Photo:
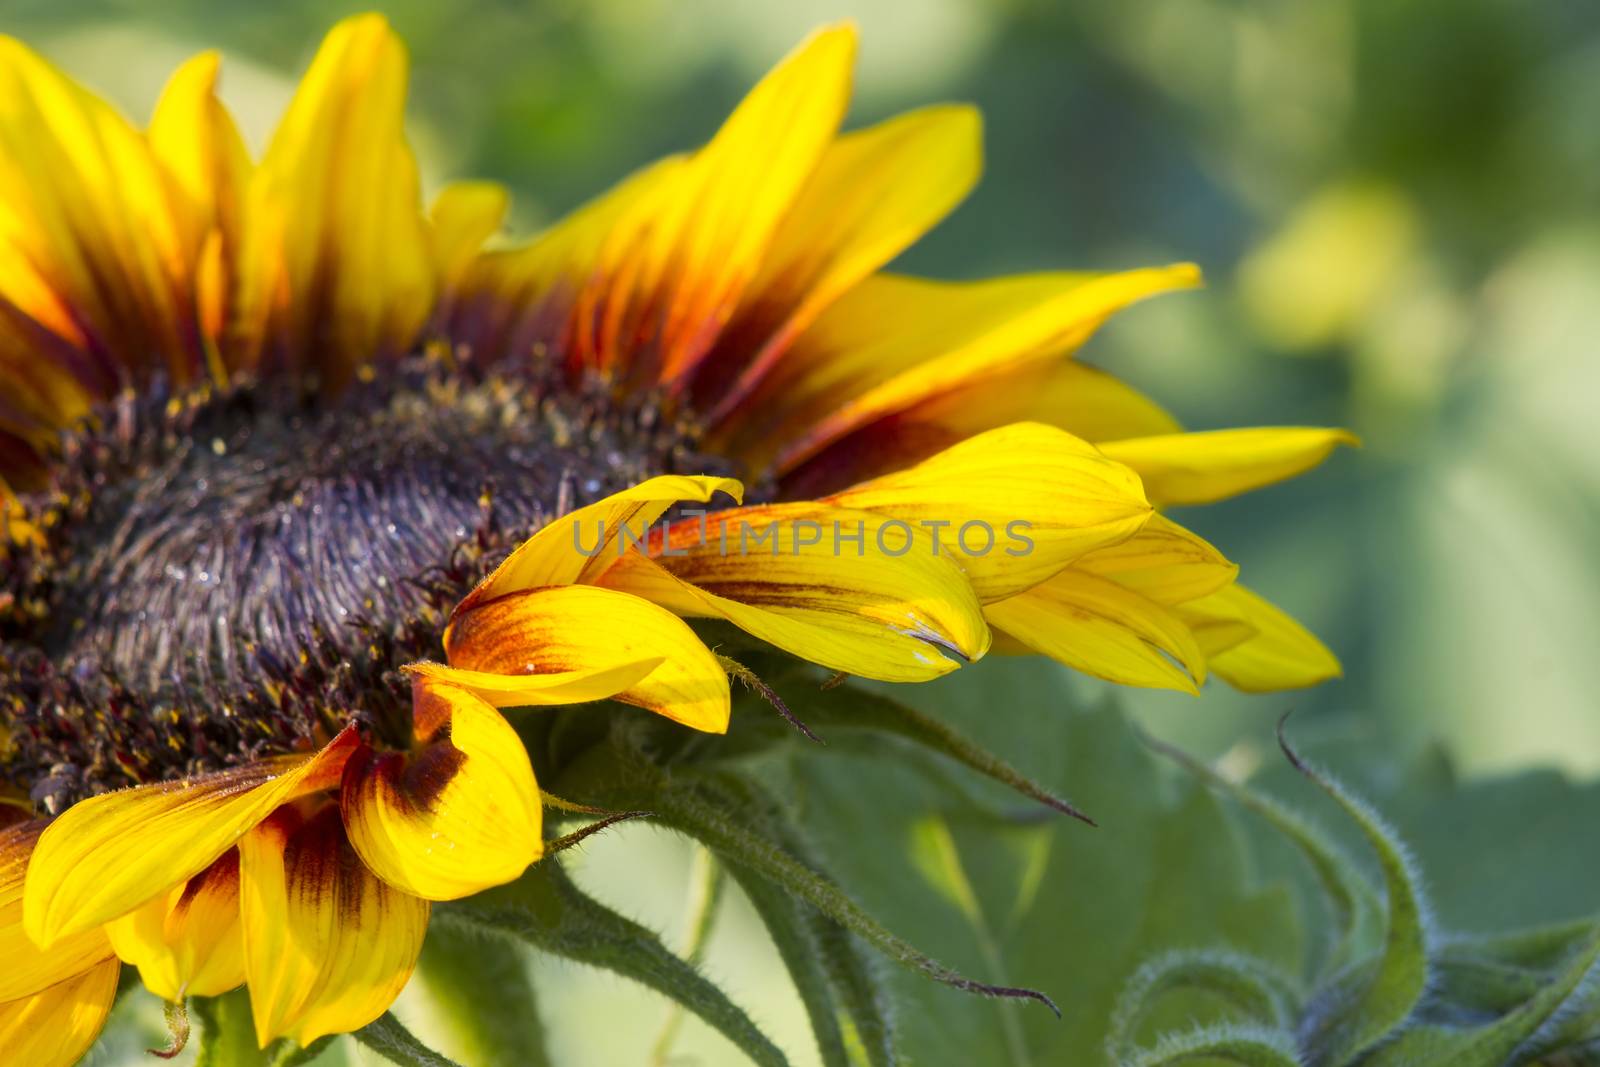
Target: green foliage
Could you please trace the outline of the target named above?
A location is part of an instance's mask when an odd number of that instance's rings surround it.
[[[1248,785],[1135,730],[1115,708],[1033,707],[1031,667],[922,689],[924,711],[901,706],[875,686],[827,686],[820,672],[757,653],[728,738],[702,739],[627,709],[587,709],[522,718],[520,729],[552,794],[551,845],[583,842],[606,811],[647,817],[698,842],[708,858],[681,956],[650,930],[579,889],[555,852],[512,885],[437,907],[421,970],[441,1022],[421,1033],[474,1065],[553,1063],[530,977],[530,949],[610,970],[648,987],[718,1031],[751,1062],[772,1067],[806,1060],[833,1067],[955,1062],[1126,1067],[1233,1064],[1242,1067],[1582,1067],[1600,1050],[1599,926],[1585,919],[1514,933],[1451,933],[1434,915],[1413,850],[1367,799],[1283,741],[1289,779],[1273,772]],[[782,1049],[699,965],[727,885],[742,893],[769,934],[809,1021],[814,1049]],[[313,1061],[325,1048],[253,1051],[247,1002],[239,994],[195,1006],[207,1067]],[[1408,775],[1348,774],[1363,785],[1389,780],[1386,802],[1413,812],[1435,804],[1473,808],[1476,793],[1427,762]],[[403,1067],[449,1063],[388,1015],[353,1038]],[[1300,871],[1261,873],[1266,841],[1300,857]],[[657,1043],[656,1062],[670,1062],[679,1027],[671,1016]],[[1059,796],[1064,785],[1097,821],[1087,826]],[[803,735],[773,709],[774,697],[824,742]],[[1025,1003],[1063,1004],[1060,1020]]]
[[[1447,938],[1436,936],[1417,865],[1396,832],[1364,801],[1299,755],[1283,737],[1280,725],[1280,744],[1291,765],[1330,798],[1376,854],[1382,895],[1381,933],[1367,954],[1344,966],[1326,967],[1284,1017],[1283,1001],[1266,999],[1289,986],[1268,986],[1257,963],[1226,956],[1176,962],[1137,977],[1124,991],[1117,1019],[1139,1019],[1178,979],[1210,989],[1250,1019],[1248,1032],[1225,1032],[1223,1045],[1207,1045],[1213,1035],[1168,1033],[1141,1049],[1115,1035],[1112,1051],[1124,1065],[1166,1064],[1204,1056],[1240,1064],[1304,1062],[1319,1067],[1484,1067],[1544,1063],[1580,1063],[1600,1034],[1600,996],[1587,980],[1600,957],[1600,924],[1585,922],[1511,934]],[[1208,782],[1241,799],[1301,849],[1321,877],[1331,868],[1325,836],[1301,819],[1280,817],[1287,809],[1252,790],[1232,784],[1179,753],[1156,745]],[[1350,919],[1336,892],[1333,914],[1341,922]],[[1272,1048],[1287,1052],[1289,1059],[1271,1059]],[[1357,869],[1342,863],[1346,878]],[[1265,1006],[1278,1015],[1269,1023]]]

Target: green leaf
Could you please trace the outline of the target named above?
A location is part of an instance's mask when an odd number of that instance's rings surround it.
[[[737,1005],[693,966],[668,950],[654,932],[622,916],[579,890],[552,859],[535,866],[516,882],[469,899],[435,908],[435,921],[461,923],[526,942],[538,949],[613,971],[638,982],[685,1006],[728,1038],[753,1061],[766,1067],[786,1067],[787,1059]]]
[[[1125,1067],[1176,1067],[1188,1064],[1225,1064],[1234,1067],[1300,1067],[1301,1061],[1292,1036],[1284,1031],[1245,1025],[1222,1024],[1164,1038],[1155,1048],[1138,1052],[1123,1061]]]
[[[879,923],[835,883],[804,864],[777,845],[748,829],[731,810],[676,780],[650,798],[663,821],[705,843],[729,863],[744,866],[791,892],[867,941],[892,960],[935,981],[965,992],[990,997],[1037,1000],[1059,1016],[1059,1010],[1049,996],[1032,989],[980,982],[943,965]]]
[[[429,1048],[408,1031],[392,1014],[387,1013],[351,1035],[359,1043],[401,1067],[460,1067],[455,1062]]]
[[[476,1067],[547,1067],[551,1062],[545,1046],[545,1033],[537,1007],[537,998],[520,945],[458,925],[441,923],[430,926],[419,962],[418,979],[438,1006],[451,1048],[462,1059]]]
[[[841,686],[821,692],[805,692],[804,699],[790,699],[807,721],[828,729],[830,736],[839,731],[868,731],[893,737],[950,760],[995,781],[1058,812],[1094,824],[1094,820],[1053,791],[1019,771],[1008,762],[968,738],[947,723],[896,700],[857,686]]]
[[[241,988],[217,997],[191,998],[189,1002],[190,1011],[200,1023],[199,1049],[194,1067],[265,1067],[269,1063],[267,1052],[258,1050],[248,993]]]
[[[1385,935],[1377,963],[1338,977],[1312,998],[1313,1036],[1309,1043],[1319,1062],[1346,1063],[1390,1035],[1412,1014],[1427,988],[1429,960],[1429,916],[1414,862],[1396,832],[1372,808],[1299,756],[1287,740],[1279,723],[1280,748],[1297,770],[1330,797],[1360,829],[1378,858],[1386,893]]]
[[[902,971],[887,973],[890,994],[908,1023],[899,1035],[901,1062],[1104,1066],[1106,1029],[1120,988],[1147,959],[1176,948],[1224,948],[1261,957],[1280,971],[1300,972],[1303,942],[1288,885],[1260,886],[1234,820],[1208,791],[1170,770],[1142,746],[1114,708],[1082,710],[1063,694],[1065,673],[1035,661],[1000,661],[914,689],[917,706],[1052,792],[1068,792],[1102,822],[1098,830],[1064,818],[1027,823],[985,815],[915,760],[891,761],[831,746],[822,753],[791,745],[792,794],[822,862],[869,912],[892,917],[897,932],[964,972],[991,981],[1043,989],[1064,1006],[1060,1023],[1039,1012],[1019,1011],[1024,1056],[1008,1058],[1008,1024],[994,1003],[956,999]],[[1220,1022],[1229,1018],[1226,1007],[1203,995],[1177,994],[1152,1017],[1151,1025]],[[796,711],[815,725],[821,722],[808,705]],[[855,699],[841,689],[823,695]]]
[[[1183,989],[1204,991],[1224,1002],[1253,1023],[1280,1029],[1293,1027],[1297,1005],[1294,982],[1251,958],[1223,950],[1174,951],[1149,961],[1135,974],[1121,995],[1108,1030],[1107,1047],[1114,1059],[1133,1054],[1140,1023],[1162,997]]]

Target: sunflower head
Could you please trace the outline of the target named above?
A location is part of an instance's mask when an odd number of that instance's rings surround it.
[[[1237,566],[1157,509],[1218,499],[1308,470],[1348,435],[1284,428],[1187,434],[1153,401],[1072,357],[1107,317],[1136,300],[1199,282],[1189,264],[1114,273],[1046,273],[959,284],[888,274],[880,269],[961,201],[980,171],[980,126],[971,108],[940,106],[842,133],[856,35],[848,25],[821,29],[761,81],[706,145],[646,168],[524,245],[496,244],[508,199],[481,182],[446,187],[425,211],[403,124],[406,53],[380,17],[363,15],[332,30],[261,159],[250,158],[217,94],[218,57],[202,54],[176,73],[147,128],[138,129],[16,41],[0,44],[1,142],[0,250],[0,717],[0,790],[11,824],[0,841],[0,944],[24,964],[0,984],[0,1029],[66,1019],[32,1062],[71,1062],[99,1029],[121,960],[169,1002],[248,986],[257,1039],[301,1042],[373,1024],[411,975],[432,911],[489,922],[468,898],[515,882],[522,906],[602,922],[553,865],[523,871],[569,839],[546,836],[545,802],[562,817],[648,807],[942,981],[991,993],[904,947],[788,853],[798,839],[778,819],[763,838],[716,811],[771,814],[756,782],[729,777],[692,737],[729,730],[732,676],[793,719],[774,671],[808,694],[829,674],[903,683],[933,679],[999,650],[1041,654],[1115,682],[1196,691],[1212,672],[1248,690],[1314,684],[1339,670],[1317,639],[1236,581]],[[937,725],[908,712],[876,722],[1071,812],[1071,807]],[[780,744],[764,722],[731,744]]]

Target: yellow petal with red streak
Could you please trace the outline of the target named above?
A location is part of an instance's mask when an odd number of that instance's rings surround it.
[[[790,342],[844,292],[920,238],[964,198],[976,182],[982,167],[982,127],[980,114],[971,106],[947,105],[918,110],[840,137],[831,144],[780,226],[725,336],[747,349],[737,363],[740,374],[708,421],[715,422],[742,402],[782,356]],[[709,360],[720,370],[720,349]]]
[[[1191,264],[1110,274],[1040,274],[956,284],[881,273],[864,281],[835,302],[796,343],[757,396],[762,418],[739,434],[759,460],[771,457],[779,472],[787,471],[851,431],[930,400],[1075,349],[1112,313],[1146,296],[1198,284],[1198,272]],[[766,400],[782,407],[775,421]]]
[[[364,866],[347,839],[337,805],[326,804],[307,815],[292,807],[282,808],[240,842],[241,917],[246,970],[257,1037],[261,1047],[284,1035],[304,1046],[327,1034],[354,1031],[377,1019],[391,1006],[413,971],[429,918],[430,903],[388,885]]]
[[[27,872],[24,899],[24,928],[34,941],[45,947],[126,914],[205,869],[278,806],[301,793],[335,784],[356,739],[349,729],[314,756],[276,758],[192,779],[136,787],[91,797],[75,804],[50,824],[38,840]]]
[[[177,1002],[188,996],[217,996],[244,983],[245,977],[239,909],[239,861],[237,852],[231,849],[201,873],[106,926],[105,931],[121,960],[138,967],[145,988],[168,1002]]]
[[[408,350],[433,308],[438,283],[430,235],[422,214],[417,166],[402,130],[408,65],[404,48],[382,17],[370,13],[341,21],[326,37],[251,180],[246,201],[246,230],[232,341],[238,362],[267,369],[290,367],[319,370],[326,385],[340,385],[363,363]]]
[[[609,587],[629,590],[687,616],[722,617],[757,637],[802,658],[848,673],[889,681],[920,681],[939,676],[986,653],[990,637],[969,581],[949,553],[936,556],[931,538],[904,521],[809,502],[735,509],[675,524],[668,538],[653,543],[654,560],[635,554],[618,562],[599,579]]]
[[[464,689],[420,678],[412,691],[419,722],[441,722],[441,732],[408,754],[363,752],[347,764],[340,802],[350,842],[367,867],[390,885],[428,900],[453,900],[514,880],[542,854],[542,805],[532,769],[521,740],[496,709]]]
[[[467,670],[516,676],[604,669],[656,659],[662,661],[641,680],[614,694],[616,699],[648,709],[696,729],[718,734],[726,730],[731,709],[727,676],[717,660],[687,625],[663,608],[625,592],[575,584],[523,591],[492,599],[456,616],[444,640],[451,665]]]

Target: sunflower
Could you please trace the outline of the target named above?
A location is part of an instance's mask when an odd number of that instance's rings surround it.
[[[903,683],[934,678],[997,649],[1041,653],[1114,682],[1196,691],[1210,672],[1248,690],[1308,685],[1338,674],[1334,657],[1292,619],[1236,582],[1237,567],[1159,509],[1208,502],[1304,472],[1349,437],[1336,429],[1282,428],[1186,433],[1153,401],[1071,356],[1109,315],[1141,298],[1198,284],[1189,264],[1108,274],[1046,273],[954,285],[879,270],[962,200],[980,172],[980,120],[971,108],[941,105],[841,134],[856,38],[848,25],[819,30],[758,84],[706,146],[647,167],[522,247],[492,247],[508,198],[493,184],[450,185],[423,212],[416,164],[403,134],[406,55],[382,18],[363,15],[330,32],[260,161],[252,161],[216,92],[219,58],[202,54],[176,72],[142,132],[15,40],[0,40],[0,543],[0,947],[0,1043],[16,1063],[70,1063],[94,1041],[126,962],[166,1001],[248,987],[258,1040],[301,1042],[362,1027],[385,1011],[412,973],[434,903],[514,880],[545,852],[540,793],[525,747],[501,710],[616,699],[712,734],[728,728],[732,663],[710,650],[685,618],[722,620],[779,649],[843,674]]]

